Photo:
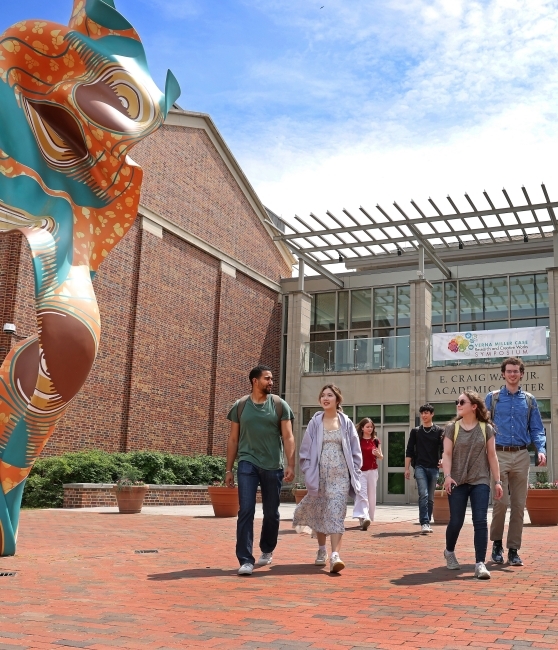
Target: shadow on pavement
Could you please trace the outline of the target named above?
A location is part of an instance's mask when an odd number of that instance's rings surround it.
[[[249,576],[237,576],[237,569],[201,568],[156,574],[151,574],[147,576],[148,580],[155,581],[164,581],[190,579],[222,577],[230,577],[234,576],[240,578],[249,579],[290,575],[317,575],[323,573],[329,577],[341,577],[340,573],[334,574],[324,571],[324,567],[320,567],[310,564],[303,564],[279,565],[269,567],[255,568],[253,573]]]
[[[462,566],[460,571],[449,570],[445,567],[438,567],[431,569],[426,572],[407,574],[398,579],[390,580],[390,584],[401,586],[420,585],[447,582],[474,581],[474,564]],[[502,568],[495,566],[487,566],[491,572],[495,570],[502,571]],[[507,572],[514,571],[508,570]]]
[[[402,537],[413,537],[422,536],[421,531],[414,531],[412,532],[384,532],[372,534],[372,537],[377,538]]]

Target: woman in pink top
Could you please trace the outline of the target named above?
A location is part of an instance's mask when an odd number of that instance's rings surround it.
[[[356,428],[359,437],[363,460],[361,471],[361,488],[356,497],[353,512],[353,518],[358,518],[362,530],[366,530],[374,519],[376,500],[376,489],[378,478],[378,466],[377,461],[383,459],[383,455],[381,449],[380,444],[373,421],[369,418],[364,418],[358,424]]]

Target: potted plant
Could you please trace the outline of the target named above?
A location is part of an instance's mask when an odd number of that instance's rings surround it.
[[[532,526],[543,526],[558,525],[558,481],[550,482],[547,471],[536,472],[536,480],[529,484],[529,488],[527,494],[526,506]]]
[[[239,508],[238,487],[236,486],[233,488],[227,487],[223,481],[215,481],[212,485],[208,487],[208,492],[214,512],[216,517],[237,517]]]
[[[444,482],[443,473],[440,472],[437,479],[436,488],[434,496],[433,519],[435,524],[448,524],[450,519],[449,500],[448,502],[447,494],[443,488]]]
[[[306,495],[308,491],[304,482],[298,482],[293,485],[292,490],[295,499],[295,503],[298,504]]]
[[[145,495],[149,488],[143,481],[138,478],[140,472],[136,469],[134,472],[130,472],[125,476],[118,479],[112,490],[115,494],[120,514],[136,514],[141,512]]]

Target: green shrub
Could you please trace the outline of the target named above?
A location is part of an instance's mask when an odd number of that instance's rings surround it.
[[[38,458],[27,480],[23,496],[22,506],[31,508],[62,507],[63,499],[63,483],[113,483],[119,478],[130,475],[149,484],[210,485],[216,480],[221,480],[225,472],[226,458],[207,456],[182,456],[165,453],[148,451],[137,451],[126,453],[109,453],[97,450],[82,452],[72,452],[56,457]]]

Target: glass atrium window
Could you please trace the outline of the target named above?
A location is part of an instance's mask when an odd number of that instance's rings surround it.
[[[348,329],[348,291],[338,292],[338,308],[337,325],[337,329],[342,330]]]
[[[335,330],[336,314],[335,315],[336,301],[336,295],[335,291],[330,293],[326,293],[316,294],[313,304],[314,308],[312,316],[313,330],[316,331],[324,331]]]
[[[404,285],[397,287],[397,326],[410,327],[410,285]]]
[[[393,327],[395,324],[395,287],[385,287],[383,288],[374,289],[374,328],[382,328]]]
[[[535,275],[525,275],[523,276],[515,276],[510,278],[510,286],[511,318],[527,318],[534,317],[536,313],[535,280]]]
[[[362,290],[355,290],[351,292],[351,329],[370,329],[371,325],[371,289],[364,289]]]
[[[463,280],[459,283],[460,321],[470,321],[482,320],[484,316],[483,303],[483,280]]]
[[[538,274],[535,276],[536,284],[536,310],[537,316],[549,316],[549,306],[548,283],[548,278],[547,274]]]
[[[484,280],[484,305],[485,319],[490,320],[495,319],[508,318],[508,284],[506,276],[498,278],[489,278]]]
[[[443,291],[443,283],[434,283],[432,287],[432,324],[435,325],[442,324],[444,321]]]
[[[457,282],[445,282],[445,312],[446,322],[452,323],[457,322],[458,318],[457,317],[458,308],[457,299],[458,294],[457,287]]]

